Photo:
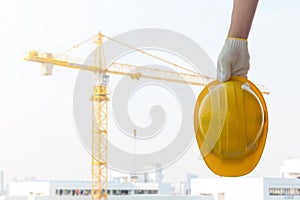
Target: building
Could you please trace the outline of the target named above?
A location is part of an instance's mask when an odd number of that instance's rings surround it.
[[[110,185],[124,183],[133,183],[131,184],[138,183],[148,183],[143,185],[150,185],[155,183],[158,187],[158,194],[165,195],[174,193],[174,187],[169,183],[167,183],[163,182],[163,174],[161,169],[159,169],[154,173],[128,173],[130,174],[125,173],[115,172],[115,171],[111,173],[110,182],[109,180]]]
[[[87,196],[91,196],[91,185],[92,185],[90,181],[52,181],[32,180],[28,181],[19,181],[13,182],[9,184],[9,194],[12,196],[26,196],[30,195],[41,196],[80,196],[82,197]],[[159,187],[157,183],[138,183],[124,182],[118,183],[110,182],[109,185],[108,195],[129,195],[150,194],[154,194],[152,195],[158,194]]]
[[[283,165],[280,168],[280,177],[285,178],[300,178],[300,159],[298,158],[288,158],[283,161]]]
[[[149,196],[144,195],[140,196],[109,196],[108,199],[111,200],[213,200],[212,196],[172,196],[168,195],[164,196],[163,195],[155,196]],[[8,196],[3,199],[5,200],[91,200],[91,197],[60,197],[54,196],[56,197],[46,196],[27,196],[29,197],[23,196],[18,196],[20,197],[12,196]]]
[[[4,200],[56,200],[54,199],[63,200],[79,199],[86,200],[91,199],[91,181],[53,181],[31,180],[24,180],[20,181],[13,182],[9,184],[9,195],[5,196]],[[159,194],[159,183],[144,183],[122,182],[109,182],[108,188],[109,200],[213,200],[212,195],[181,196],[177,195],[163,195]]]
[[[241,200],[239,199],[248,200],[281,200],[287,199],[300,200],[300,179],[292,178],[271,178],[255,177],[251,178],[245,177],[230,177],[224,178],[209,178],[195,179],[191,180],[191,195],[212,195],[214,198],[214,200]]]

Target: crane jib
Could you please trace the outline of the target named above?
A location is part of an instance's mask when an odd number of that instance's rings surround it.
[[[93,68],[92,67],[88,65],[82,64],[77,63],[69,62],[69,64],[71,67],[82,68],[87,68],[85,69],[89,68]]]

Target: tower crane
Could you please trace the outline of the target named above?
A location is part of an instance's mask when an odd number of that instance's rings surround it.
[[[91,99],[93,104],[92,109],[92,189],[92,200],[107,200],[108,190],[108,100],[107,87],[109,74],[112,74],[128,76],[134,79],[139,79],[144,78],[167,81],[184,84],[187,84],[199,86],[204,86],[209,82],[213,80],[212,78],[202,75],[183,67],[148,53],[144,51],[130,46],[119,41],[115,41],[134,49],[142,53],[173,65],[189,72],[179,72],[164,70],[161,69],[114,62],[107,66],[105,66],[104,59],[104,54],[99,55],[100,60],[99,65],[91,65],[80,62],[76,62],[71,58],[67,58],[63,57],[59,54],[49,53],[42,53],[35,50],[30,51],[25,55],[24,60],[28,61],[37,62],[42,64],[42,75],[52,75],[52,69],[54,65],[73,69],[84,70],[99,73],[99,78],[100,78],[93,88],[93,93]],[[114,39],[104,35],[100,33],[94,36],[96,44],[99,48],[103,48],[103,38],[114,40]],[[268,90],[262,85],[258,85],[262,93],[269,94]]]

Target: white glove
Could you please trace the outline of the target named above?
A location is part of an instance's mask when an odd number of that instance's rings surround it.
[[[217,79],[221,82],[223,82],[229,80],[231,76],[241,76],[247,78],[247,74],[249,69],[249,65],[250,56],[248,50],[248,46],[247,41],[246,39],[236,38],[228,37],[230,38],[227,38],[218,58],[217,69]]]

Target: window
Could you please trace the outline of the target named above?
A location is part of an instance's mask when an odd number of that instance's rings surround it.
[[[134,194],[158,194],[158,190],[134,190]]]
[[[79,189],[75,188],[77,189],[57,189],[55,190],[55,194],[58,196],[76,196],[74,195],[78,196],[80,195],[82,196],[86,196],[91,195],[91,190],[87,189]]]
[[[300,195],[300,188],[269,188],[269,195]]]

